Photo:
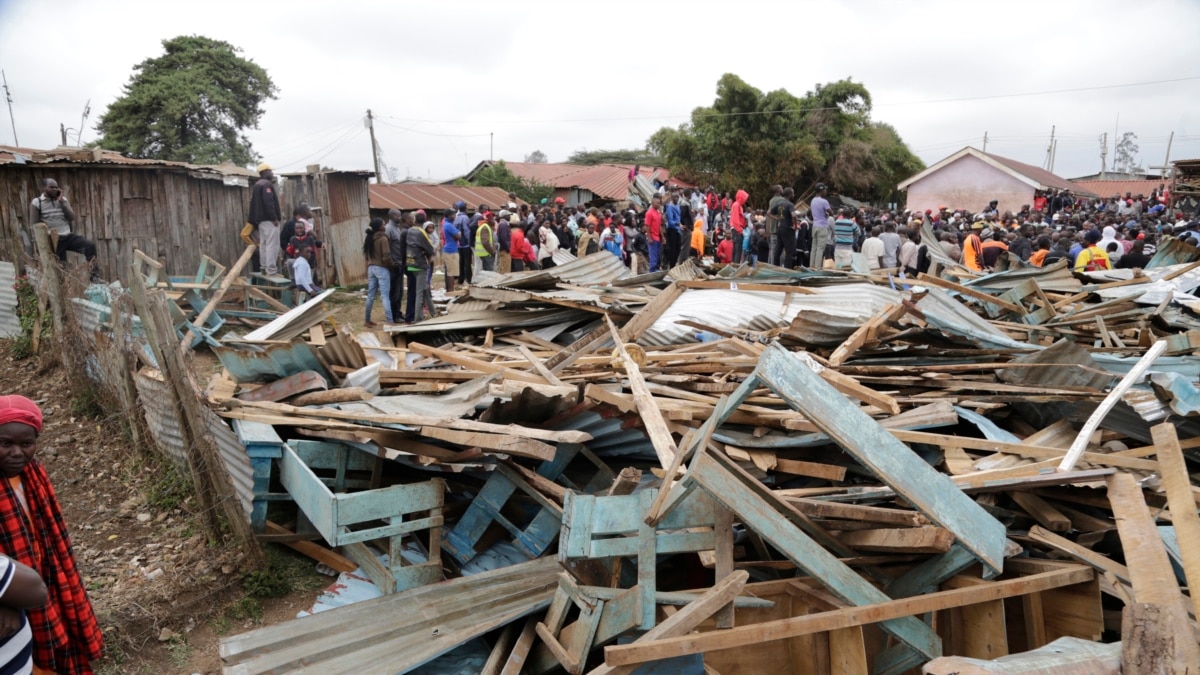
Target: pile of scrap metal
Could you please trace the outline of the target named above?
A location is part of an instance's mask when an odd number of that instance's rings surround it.
[[[439,672],[628,672],[651,663],[665,673],[1034,672],[1170,672],[1200,662],[1195,622],[1200,603],[1181,589],[1200,585],[1200,522],[1188,454],[1200,446],[1200,322],[1193,313],[1200,266],[1177,248],[1142,272],[1075,275],[1060,266],[1014,269],[973,278],[954,266],[921,278],[741,267],[710,273],[695,265],[637,278],[595,255],[546,271],[489,276],[453,298],[442,323],[359,335],[310,333],[310,342],[271,343],[254,364],[229,359],[209,395],[244,441],[256,471],[255,527],[335,567],[371,577],[383,596],[223,639],[220,650],[229,672],[403,672],[460,658]]]

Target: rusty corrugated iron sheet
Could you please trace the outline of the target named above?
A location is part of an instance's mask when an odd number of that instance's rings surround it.
[[[130,158],[113,151],[96,148],[63,147],[47,150],[0,145],[0,165],[9,164],[33,164],[84,165],[107,164],[134,167],[141,167],[185,170],[192,174],[217,178],[234,177],[244,180],[239,184],[248,184],[249,179],[257,179],[257,174],[245,168],[226,162],[219,165],[200,165],[162,160]]]
[[[491,187],[425,185],[421,184],[374,184],[370,186],[370,209],[390,209],[394,208],[406,211],[424,209],[431,214],[438,210],[450,208],[459,201],[465,202],[469,210],[475,211],[481,203],[494,210],[503,209],[508,202],[507,192],[501,188]]]
[[[9,262],[0,261],[0,338],[14,337],[21,334],[21,328],[17,310],[17,295],[14,285],[16,281],[15,266]]]

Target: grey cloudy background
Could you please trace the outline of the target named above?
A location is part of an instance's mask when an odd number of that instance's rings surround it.
[[[256,150],[279,170],[298,170],[313,162],[344,169],[371,168],[370,144],[362,120],[368,107],[378,116],[376,131],[386,162],[403,176],[443,178],[459,175],[490,154],[489,134],[494,132],[494,157],[518,161],[537,148],[561,162],[574,150],[640,147],[659,126],[684,123],[694,107],[711,104],[719,76],[730,71],[764,92],[782,87],[800,96],[815,84],[849,77],[866,85],[875,100],[874,118],[891,124],[927,164],[989,136],[987,151],[1044,166],[1052,124],[1059,140],[1054,172],[1071,178],[1100,169],[1099,135],[1116,132],[1136,131],[1143,165],[1161,165],[1173,131],[1172,159],[1200,157],[1200,3],[1191,0],[1007,2],[621,2],[229,2],[218,0],[47,2],[0,0],[0,62],[11,90],[20,145],[42,149],[59,145],[59,123],[77,130],[84,105],[90,98],[92,115],[83,130],[83,142],[96,139],[94,124],[128,79],[136,62],[161,54],[161,40],[192,33],[231,42],[268,71],[281,92],[250,136]],[[0,145],[14,142],[7,109],[0,107]]]

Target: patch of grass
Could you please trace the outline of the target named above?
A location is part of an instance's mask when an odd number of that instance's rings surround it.
[[[157,466],[150,466],[144,467],[149,478],[143,486],[143,491],[147,505],[158,511],[170,511],[180,507],[191,496],[191,487],[190,480],[169,461],[157,462]]]
[[[170,656],[173,665],[177,668],[182,669],[190,660],[192,648],[188,642],[186,635],[177,635],[169,640],[166,645],[166,649]]]
[[[265,548],[266,562],[264,568],[247,573],[242,578],[243,587],[251,598],[267,598],[280,597],[292,592],[314,590],[329,581],[315,571],[315,563],[310,559],[279,545],[269,545]]]
[[[82,417],[92,419],[100,419],[104,414],[104,408],[97,389],[93,386],[88,385],[80,389],[72,396],[70,404],[72,413],[77,417]]]

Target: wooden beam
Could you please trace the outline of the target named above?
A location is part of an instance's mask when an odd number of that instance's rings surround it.
[[[1128,474],[1115,474],[1107,479],[1108,494],[1132,580],[1135,604],[1126,606],[1125,622],[1130,624],[1130,641],[1123,644],[1123,661],[1136,663],[1147,656],[1138,648],[1147,647],[1162,661],[1171,665],[1171,672],[1182,672],[1200,662],[1200,647],[1195,640],[1187,615],[1187,607],[1153,518],[1145,504],[1144,496],[1134,477]],[[1135,622],[1138,613],[1154,618]]]
[[[496,364],[449,350],[429,346],[416,342],[411,342],[408,346],[409,351],[419,354],[436,358],[446,363],[456,365],[481,373],[500,373],[507,379],[512,379],[529,382],[538,383],[549,382],[545,378],[501,365]]]
[[[645,382],[638,366],[630,356],[617,328],[606,315],[605,320],[616,345],[617,352],[622,361],[639,414],[659,460],[660,466],[665,469],[670,467],[679,451],[663,416]]]
[[[605,663],[611,666],[633,664],[724,649],[732,649],[800,636],[880,622],[932,612],[1021,596],[1091,581],[1095,573],[1085,566],[1074,566],[1063,569],[1007,580],[938,592],[907,598],[736,627],[731,629],[623,645],[605,647]]]
[[[980,291],[976,289],[922,273],[917,278],[915,283],[934,286],[959,293],[979,301],[994,305],[1013,313],[1022,314],[1026,313],[1024,309],[1018,305]]]
[[[419,432],[422,436],[451,442],[468,447],[476,447],[519,456],[546,461],[552,461],[556,451],[554,446],[536,440],[505,434],[495,434],[444,428],[436,426],[422,426]]]
[[[1195,616],[1200,617],[1200,519],[1187,467],[1174,426],[1169,423],[1164,423],[1151,428],[1154,443],[1159,447],[1158,458],[1162,468],[1161,479],[1166,492],[1184,570],[1190,593]]]
[[[357,563],[323,546],[311,541],[284,541],[283,544],[302,554],[339,572],[352,572],[359,568]],[[291,531],[269,520],[266,523],[266,533],[273,535],[292,535]]]
[[[856,549],[872,552],[905,554],[910,553],[943,553],[949,550],[954,541],[954,537],[949,531],[939,527],[926,526],[911,528],[895,528],[860,530],[843,532],[839,537],[843,543]]]
[[[806,461],[777,458],[775,462],[775,471],[801,476],[817,478],[834,481],[844,481],[847,467]]]
[[[960,542],[995,572],[1002,570],[1006,528],[969,497],[954,487],[949,478],[926,463],[858,407],[847,400],[812,370],[776,343],[765,351],[755,372],[764,383],[792,407],[799,411],[882,481],[913,505],[934,523],[951,531]]]
[[[895,429],[890,430],[893,436],[903,441],[1003,453],[1038,459],[1062,459],[1068,450],[1059,448],[974,438],[909,430]],[[1130,469],[1149,471],[1157,471],[1159,467],[1156,461],[1125,456],[1114,453],[1085,452],[1080,456],[1084,461],[1104,466],[1117,466]]]
[[[1030,492],[1014,491],[1009,496],[1031,517],[1044,527],[1055,532],[1065,532],[1071,529],[1072,521],[1061,511],[1040,497]]]
[[[233,284],[242,270],[250,261],[257,248],[256,244],[249,244],[233,266],[226,274],[220,285],[208,300],[205,306],[193,321],[193,327],[202,328],[207,320],[214,312],[224,296]],[[185,352],[191,349],[192,335],[186,332],[180,348]]]
[[[633,644],[646,642],[683,635],[688,633],[734,599],[744,587],[749,575],[744,571],[735,571],[720,580],[698,598],[664,620],[635,640]],[[626,675],[634,671],[637,665],[610,665],[606,663],[590,671],[588,675]]]
[[[871,523],[877,523],[902,527],[919,527],[927,525],[929,521],[918,512],[907,510],[831,502],[800,498],[787,498],[786,501],[806,515],[817,518],[840,519]]]
[[[617,342],[635,343],[646,330],[682,295],[685,288],[674,281],[670,286],[663,290],[637,312],[619,331],[620,338]]]

